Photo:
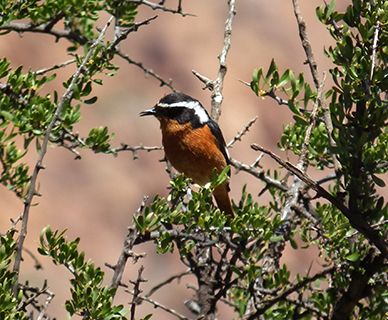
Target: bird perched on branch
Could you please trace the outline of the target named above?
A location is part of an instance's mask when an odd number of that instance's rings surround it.
[[[206,110],[199,101],[183,93],[171,93],[162,98],[153,108],[140,113],[141,116],[153,115],[159,120],[162,133],[162,143],[164,147],[166,157],[175,169],[184,174],[198,184],[203,185],[210,182],[213,172],[220,173],[230,162],[229,157],[224,138],[220,129],[216,122],[212,120]],[[227,181],[215,188],[213,194],[220,210],[230,215],[234,215],[229,196],[229,183]]]

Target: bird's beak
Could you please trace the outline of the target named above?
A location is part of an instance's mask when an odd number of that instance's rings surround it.
[[[140,113],[140,116],[143,116],[156,115],[156,111],[155,108],[151,108],[153,109],[149,109],[144,111]]]

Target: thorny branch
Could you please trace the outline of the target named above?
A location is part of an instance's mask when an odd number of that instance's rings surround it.
[[[40,154],[34,168],[31,178],[28,193],[24,203],[24,208],[22,216],[22,224],[17,244],[17,250],[13,269],[16,279],[14,287],[14,295],[16,295],[18,290],[18,277],[22,256],[22,251],[24,242],[27,232],[29,214],[33,199],[37,194],[36,186],[39,173],[43,168],[43,161],[46,154],[51,133],[65,105],[70,102],[73,96],[76,83],[78,79],[84,71],[85,67],[98,45],[102,40],[108,27],[113,19],[110,18],[100,33],[98,37],[94,42],[79,67],[74,74],[68,87],[56,109],[54,114],[47,128],[41,145]]]
[[[299,0],[292,0],[294,10],[294,14],[296,18],[298,26],[299,34],[302,44],[304,50],[306,55],[308,65],[309,65],[314,84],[316,89],[318,93],[322,90],[321,86],[324,81],[321,81],[319,76],[317,64],[315,60],[311,46],[307,34],[306,29],[306,25],[301,14],[299,4]],[[330,146],[334,148],[336,144],[332,135],[333,129],[333,125],[329,108],[328,108],[327,104],[322,101],[322,97],[318,95],[316,102],[318,105],[322,107],[324,115],[324,120],[328,133],[328,137]],[[332,153],[332,155],[335,171],[339,175],[341,171],[341,165],[337,158],[335,154]]]
[[[367,238],[372,243],[376,246],[385,257],[388,257],[388,245],[385,239],[379,235],[379,231],[370,226],[366,220],[359,213],[351,211],[343,202],[341,198],[332,195],[316,182],[298,168],[289,162],[283,160],[278,156],[272,152],[256,144],[250,145],[254,150],[264,152],[286,169],[296,176],[312,189],[317,192],[317,194],[330,202],[347,217],[351,226],[357,230]]]
[[[84,138],[81,138],[78,133],[74,133],[64,128],[61,136],[54,141],[50,141],[57,143],[61,146],[75,154],[75,159],[81,159],[82,157],[80,153],[78,152],[77,148],[82,147],[87,147],[87,144]],[[121,152],[132,152],[132,156],[134,160],[138,159],[139,155],[138,156],[139,151],[151,152],[154,151],[163,150],[163,147],[159,146],[143,146],[145,145],[130,146],[124,143],[121,143],[120,147],[111,148],[104,153],[116,155]]]
[[[273,306],[273,305],[282,300],[291,294],[299,290],[309,284],[323,277],[332,273],[336,270],[336,267],[331,267],[318,273],[311,277],[308,277],[298,282],[282,292],[282,293],[273,298],[259,302],[263,305],[245,319],[249,320],[253,320],[258,318],[257,317]]]
[[[48,72],[59,69],[74,63],[76,62],[76,59],[71,59],[61,63],[57,64],[48,68],[41,69],[36,71],[35,72],[36,75],[42,75]]]
[[[175,310],[164,305],[148,297],[139,295],[138,294],[137,299],[140,300],[145,301],[149,303],[155,307],[153,308],[159,308],[163,310],[177,318],[181,320],[191,320],[191,319],[179,313]],[[133,295],[135,294],[134,291],[130,290],[125,290],[125,292],[129,293],[129,294]]]
[[[219,57],[219,68],[217,77],[214,83],[214,88],[212,94],[212,101],[211,116],[217,122],[221,114],[221,106],[223,99],[223,93],[222,95],[224,79],[226,74],[227,69],[226,60],[231,44],[232,28],[233,19],[236,13],[235,6],[236,0],[228,0],[229,10],[227,19],[225,23],[224,38],[224,43],[223,48]]]
[[[158,284],[152,287],[145,296],[148,297],[149,297],[154,294],[154,293],[175,280],[179,280],[183,277],[187,275],[191,275],[191,271],[190,269],[183,272],[181,272],[170,277],[169,277]]]
[[[8,32],[14,31],[20,33],[30,32],[47,34],[51,35],[55,37],[57,41],[61,38],[65,38],[66,39],[83,45],[87,43],[89,40],[79,33],[71,30],[62,30],[52,29],[53,25],[50,25],[50,28],[47,28],[48,24],[44,24],[36,26],[31,23],[11,22],[8,24],[0,26],[0,30],[10,31]]]
[[[205,84],[205,88],[209,88],[212,92],[211,99],[211,116],[213,120],[218,121],[221,114],[221,105],[223,101],[223,93],[222,95],[224,79],[227,71],[226,59],[230,49],[232,32],[232,25],[234,17],[236,13],[235,6],[237,0],[229,0],[228,3],[229,7],[228,14],[225,24],[223,48],[218,58],[219,60],[219,67],[217,77],[215,80],[211,80],[204,76],[193,70],[192,71],[195,76],[202,82]]]
[[[258,118],[258,116],[256,116],[247,123],[242,130],[237,133],[229,143],[227,143],[227,148],[232,148],[234,144],[238,141],[241,141],[241,139],[250,129],[257,120]]]
[[[255,166],[242,163],[237,160],[233,159],[230,159],[232,166],[238,170],[240,170],[248,173],[261,180],[270,186],[273,186],[285,192],[288,191],[288,187],[281,182],[265,174],[263,170],[258,170]]]
[[[138,62],[132,59],[126,54],[119,50],[115,52],[117,55],[126,61],[130,64],[134,65],[141,69],[145,74],[146,76],[148,75],[154,78],[160,82],[160,86],[162,87],[164,86],[168,87],[171,91],[175,92],[177,90],[173,87],[172,82],[170,78],[168,81],[163,79],[161,76],[156,73],[151,69],[147,68],[140,62]]]
[[[142,4],[151,8],[154,10],[159,10],[171,13],[176,14],[182,15],[183,17],[188,16],[195,16],[194,14],[188,13],[183,12],[181,1],[181,0],[178,1],[178,4],[177,9],[168,8],[162,4],[158,4],[150,1],[144,0],[124,0],[130,2],[137,4]]]
[[[134,245],[137,238],[138,234],[137,230],[133,227],[129,227],[128,232],[125,238],[122,251],[116,264],[113,268],[114,272],[111,283],[110,287],[116,289],[120,285],[123,274],[125,269],[126,263],[129,257],[133,256],[132,249]],[[142,213],[145,207],[145,203],[148,197],[144,197],[137,211],[137,215],[138,214]]]
[[[370,80],[372,80],[376,61],[376,53],[378,40],[380,28],[380,22],[378,21],[376,25],[374,34],[372,50],[372,57],[371,59],[372,61],[370,75]]]
[[[42,319],[45,317],[47,308],[55,295],[49,290],[47,285],[47,281],[45,281],[42,286],[42,288],[27,286],[29,285],[20,285],[25,299],[20,307],[21,310],[25,310],[30,305],[39,312],[37,319]],[[41,296],[47,296],[43,305],[38,303],[38,298]]]
[[[139,299],[138,298],[142,291],[140,289],[140,284],[147,281],[142,278],[142,274],[144,270],[144,266],[143,265],[139,268],[138,273],[138,275],[136,281],[129,281],[134,285],[133,292],[131,305],[130,312],[130,318],[131,320],[135,320],[135,316],[136,306],[138,302]]]

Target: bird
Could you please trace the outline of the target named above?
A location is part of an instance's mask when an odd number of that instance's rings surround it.
[[[228,165],[231,163],[229,155],[223,135],[217,123],[211,118],[206,110],[199,101],[186,94],[179,92],[174,92],[164,96],[153,108],[141,112],[139,116],[155,116],[159,121],[162,134],[162,142],[164,149],[166,158],[176,170],[192,180],[195,184],[204,185],[210,181],[214,172],[218,174]],[[219,209],[232,217],[234,214],[229,195],[229,179],[214,189],[213,194]]]

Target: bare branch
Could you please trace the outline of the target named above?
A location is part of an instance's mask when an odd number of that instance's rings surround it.
[[[183,12],[182,9],[181,0],[179,0],[177,9],[172,9],[164,6],[164,5],[151,2],[152,1],[142,0],[124,0],[126,1],[138,4],[142,4],[147,6],[153,9],[154,10],[159,10],[171,13],[176,14],[182,15],[183,17],[188,16],[195,16],[194,14],[188,13]]]
[[[116,288],[120,285],[123,274],[125,269],[126,263],[128,259],[131,255],[132,249],[134,245],[137,238],[138,234],[137,230],[133,227],[129,227],[128,232],[124,241],[123,248],[118,260],[115,266],[113,267],[114,271],[110,287],[112,288]],[[145,207],[145,203],[148,197],[144,197],[137,211],[138,215],[141,211],[142,213]]]
[[[288,105],[288,100],[282,98],[276,95],[275,90],[273,89],[269,91],[264,94],[264,96],[268,96],[275,100],[279,105]]]
[[[82,45],[86,44],[89,40],[87,38],[77,32],[70,30],[60,30],[49,28],[48,29],[46,24],[39,25],[37,26],[30,23],[11,22],[8,24],[0,26],[0,30],[3,30],[11,32],[12,31],[20,33],[30,32],[35,33],[40,33],[47,34],[51,35],[55,37],[57,41],[61,38],[64,38],[70,41],[78,43]]]
[[[278,156],[272,152],[256,144],[250,145],[254,150],[264,152],[286,169],[296,176],[311,188],[316,191],[318,195],[326,199],[344,214],[347,218],[352,227],[359,231],[362,234],[372,243],[376,246],[385,257],[388,257],[388,245],[385,240],[379,235],[379,231],[370,226],[363,216],[358,212],[351,211],[343,202],[341,198],[332,195],[316,182],[310,178],[307,174],[289,162],[283,160]]]
[[[372,50],[372,55],[371,59],[372,61],[370,75],[370,80],[372,80],[375,66],[376,60],[376,52],[378,40],[380,28],[380,23],[381,22],[377,21],[374,34]]]
[[[61,63],[57,64],[48,68],[42,69],[35,71],[35,74],[38,75],[42,75],[48,72],[59,69],[63,67],[67,66],[76,62],[76,59],[71,59]]]
[[[173,87],[171,79],[167,80],[165,80],[151,69],[145,67],[143,64],[132,59],[126,54],[118,50],[116,53],[117,55],[126,61],[130,64],[134,65],[141,69],[145,74],[150,76],[154,78],[160,82],[160,86],[162,87],[164,86],[168,87],[171,91],[176,92],[176,89]]]
[[[155,20],[158,16],[156,15],[154,16],[153,16],[144,20],[144,21],[137,23],[135,23],[125,30],[120,33],[120,36],[116,37],[113,42],[109,45],[108,50],[115,50],[115,52],[118,45],[121,41],[125,40],[130,33],[138,31],[139,28],[143,26],[148,25],[151,21]]]
[[[135,316],[136,306],[138,302],[139,299],[138,298],[142,291],[140,289],[140,283],[145,282],[147,281],[142,278],[142,274],[144,270],[144,266],[143,265],[139,268],[138,273],[138,275],[136,281],[132,282],[131,280],[131,282],[134,286],[131,305],[130,313],[131,317],[130,318],[131,320],[135,320]]]
[[[229,7],[228,16],[225,23],[224,38],[224,42],[222,50],[219,56],[219,68],[217,78],[213,81],[214,87],[212,91],[212,101],[211,116],[217,122],[221,114],[221,106],[223,99],[222,91],[223,89],[223,84],[227,69],[226,60],[231,44],[232,28],[233,19],[236,13],[235,6],[236,0],[229,0],[228,3]]]
[[[135,160],[138,159],[138,151],[144,151],[148,152],[155,151],[163,150],[163,147],[159,146],[145,146],[141,145],[135,146],[130,146],[126,144],[121,144],[121,147],[115,148],[110,149],[110,153],[115,154],[120,153],[118,152],[123,152],[127,151],[132,152],[134,161]]]
[[[174,309],[168,307],[148,297],[138,295],[137,298],[143,301],[145,301],[151,304],[156,308],[159,308],[167,312],[177,318],[181,320],[190,320],[190,319],[174,310]],[[132,295],[136,294],[135,293],[134,291],[128,290],[124,290],[128,293]]]
[[[202,75],[196,71],[194,70],[192,70],[192,72],[203,84],[204,82],[205,87],[202,89],[208,89],[212,91],[213,89],[214,91],[214,82],[208,78]]]
[[[47,291],[47,297],[36,319],[37,320],[41,320],[48,319],[46,315],[46,312],[49,305],[55,296],[55,294],[49,291]]]
[[[226,59],[231,45],[232,27],[233,19],[236,13],[235,6],[236,0],[228,0],[228,7],[229,5],[228,15],[225,23],[224,36],[223,47],[219,56],[219,65],[217,77],[214,81],[200,74],[194,70],[192,72],[201,82],[205,84],[205,88],[209,89],[212,93],[211,98],[211,116],[213,120],[217,122],[221,114],[221,105],[223,101],[223,95],[222,93],[224,80],[227,70]]]
[[[256,166],[244,164],[234,159],[230,159],[232,166],[238,170],[240,170],[248,173],[252,175],[261,180],[270,186],[273,186],[285,192],[289,191],[288,190],[288,189],[289,188],[279,181],[272,178],[272,177],[265,175],[265,173],[261,170],[257,170]]]
[[[247,123],[242,130],[238,132],[236,136],[227,144],[227,148],[232,148],[234,144],[238,141],[241,141],[241,139],[250,129],[257,120],[258,118],[258,116],[256,116]]]
[[[278,302],[284,300],[288,296],[320,278],[324,277],[329,274],[333,273],[336,269],[335,266],[324,270],[318,273],[311,277],[308,277],[298,282],[282,292],[282,293],[273,298],[267,300],[261,301],[262,307],[257,309],[257,310],[245,319],[250,320],[258,319],[258,316],[262,314],[271,307]]]
[[[169,277],[163,281],[151,288],[149,291],[149,292],[144,296],[149,297],[157,291],[163,287],[169,284],[175,280],[179,280],[183,277],[187,275],[191,275],[191,270],[188,270],[184,271]]]
[[[73,96],[75,86],[78,79],[84,70],[90,58],[99,44],[102,40],[108,27],[112,21],[112,17],[106,24],[84,58],[81,64],[74,74],[68,87],[56,109],[54,114],[46,130],[42,143],[38,159],[35,165],[31,179],[28,194],[25,200],[22,220],[22,224],[17,244],[17,250],[13,270],[16,275],[16,279],[13,292],[16,296],[18,289],[18,277],[22,256],[22,251],[24,242],[27,232],[29,214],[33,199],[36,195],[37,191],[36,188],[37,180],[39,173],[43,168],[43,161],[46,154],[51,133],[65,105],[70,102]]]
[[[299,4],[299,0],[292,0],[294,10],[294,14],[296,18],[298,26],[299,31],[299,35],[303,46],[313,79],[315,87],[318,92],[321,91],[321,87],[322,83],[319,78],[318,69],[313,53],[307,34],[306,29],[306,25],[302,17],[300,10]],[[316,103],[323,108],[325,125],[328,132],[328,137],[330,146],[334,148],[336,144],[332,136],[333,128],[330,111],[327,105],[322,101],[322,97],[318,95]],[[341,165],[337,158],[335,154],[332,153],[333,161],[336,173],[338,174],[341,170]]]

